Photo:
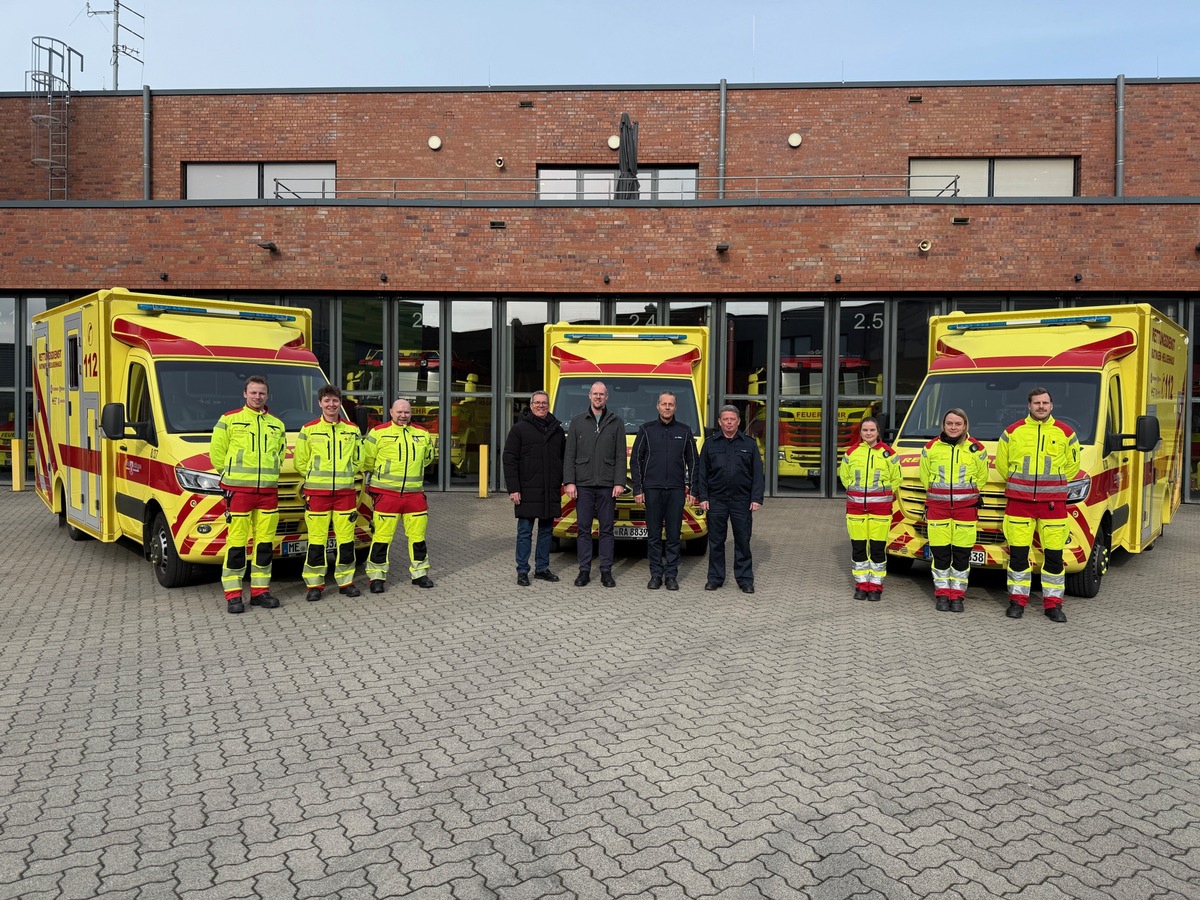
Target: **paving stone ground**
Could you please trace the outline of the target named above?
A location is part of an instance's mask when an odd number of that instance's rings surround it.
[[[505,497],[432,494],[429,539],[436,590],[409,587],[401,560],[389,593],[306,603],[298,566],[276,572],[280,610],[225,614],[218,580],[165,592],[132,546],[71,542],[33,493],[0,495],[0,844],[0,898],[619,898],[1181,898],[1200,897],[1200,609],[1196,560],[1200,507],[1185,507],[1152,553],[1118,559],[1095,600],[1067,598],[1067,625],[1052,624],[1034,605],[1020,622],[1004,618],[1003,577],[975,577],[964,615],[934,612],[927,568],[889,579],[883,603],[853,602],[839,502],[772,499],[754,521],[758,593],[703,592],[705,559],[684,557],[680,592],[646,591],[646,561],[624,547],[614,570],[619,588],[573,587],[574,555],[553,557],[563,582],[517,587],[511,556],[515,527]]]

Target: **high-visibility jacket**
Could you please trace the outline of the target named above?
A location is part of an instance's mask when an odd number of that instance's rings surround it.
[[[361,461],[361,433],[357,427],[341,419],[329,424],[322,416],[304,425],[298,434],[293,453],[294,466],[301,477],[305,479],[304,490],[312,492],[331,492],[352,489]]]
[[[368,433],[362,443],[362,468],[370,481],[370,487],[399,492],[424,492],[424,469],[435,459],[434,437],[424,430],[411,424],[401,427],[391,421],[377,426]]]
[[[1006,497],[1013,500],[1032,502],[1066,501],[1069,483],[1080,471],[1080,447],[1078,439],[1072,428],[1049,417],[1040,423],[1030,416],[1008,427],[998,441],[994,467],[1006,480]]]
[[[852,515],[891,515],[896,490],[901,482],[902,476],[894,450],[887,444],[881,441],[872,446],[860,441],[847,450],[838,468],[838,475],[847,493],[846,512]]]
[[[265,410],[260,413],[246,407],[225,413],[219,420],[213,430],[210,446],[210,458],[213,465],[221,474],[221,486],[232,489],[269,489],[278,487],[279,475],[286,449],[286,430],[282,421]]]
[[[981,497],[981,490],[988,477],[987,451],[981,443],[965,434],[960,442],[950,443],[938,437],[928,442],[922,450],[918,474],[926,490],[927,517],[943,518],[952,517],[959,511],[974,511]]]

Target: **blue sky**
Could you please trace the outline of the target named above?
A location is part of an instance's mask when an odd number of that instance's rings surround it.
[[[121,42],[139,47],[142,61],[120,59],[119,87],[134,90],[148,83],[154,89],[652,84],[830,82],[1014,79],[1200,77],[1200,4],[1193,2],[1077,2],[1073,0],[1012,0],[1006,3],[881,0],[815,3],[808,0],[644,0],[640,3],[559,0],[494,0],[283,2],[276,0],[130,0],[120,19],[145,40],[123,33]],[[89,91],[112,88],[112,15],[88,16],[83,0],[0,0],[0,91],[24,91],[33,35],[57,37],[84,55],[84,71],[72,74],[73,87]],[[92,9],[112,10],[112,0],[92,0]]]

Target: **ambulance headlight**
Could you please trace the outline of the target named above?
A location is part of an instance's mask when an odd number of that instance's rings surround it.
[[[1077,503],[1085,499],[1090,491],[1090,485],[1091,481],[1090,476],[1085,475],[1081,478],[1071,481],[1068,485],[1067,502],[1072,503]]]
[[[219,494],[223,493],[220,483],[220,476],[214,473],[199,471],[177,466],[175,472],[179,485],[184,491],[207,494]]]

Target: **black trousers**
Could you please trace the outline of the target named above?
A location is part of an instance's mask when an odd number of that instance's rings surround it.
[[[677,578],[680,557],[680,537],[686,490],[682,488],[644,488],[647,529],[647,551],[651,576]]]
[[[732,526],[734,546],[734,576],[739,586],[754,585],[750,544],[752,525],[752,514],[749,508],[750,500],[730,501],[709,498],[708,523],[709,551],[708,581],[718,584],[723,583],[726,577],[725,554],[725,544],[728,526]]]

